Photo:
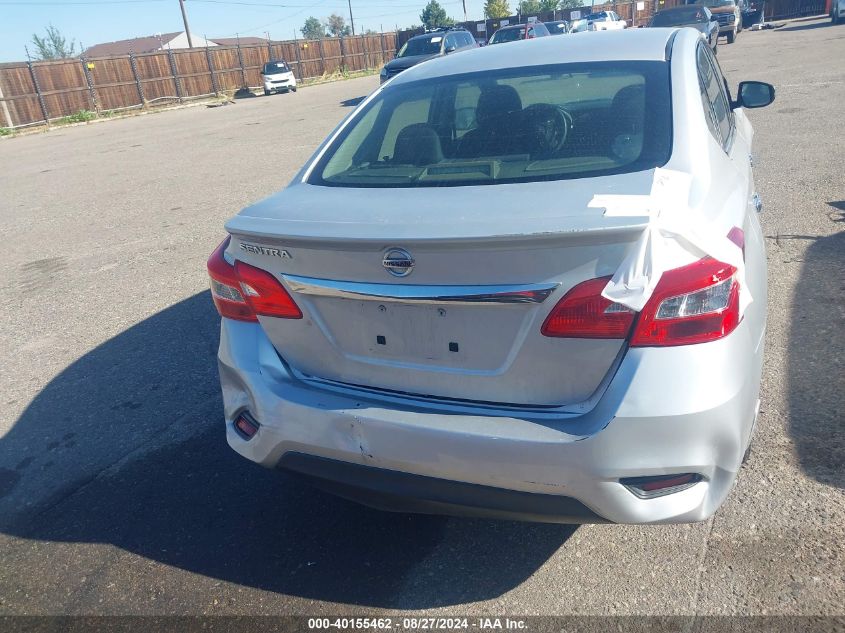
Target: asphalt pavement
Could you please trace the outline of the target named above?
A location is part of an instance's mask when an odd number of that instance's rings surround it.
[[[727,502],[709,522],[673,526],[563,526],[386,514],[337,499],[239,458],[225,443],[215,361],[219,322],[208,295],[204,261],[223,235],[222,223],[239,209],[283,187],[333,126],[378,84],[376,76],[310,87],[293,94],[242,100],[222,108],[195,107],[0,140],[0,266],[6,271],[0,284],[0,614],[337,614],[341,613],[845,615],[845,333],[845,25],[831,26],[828,20],[803,20],[772,31],[744,32],[733,45],[720,44],[718,58],[733,87],[743,78],[770,81],[778,88],[774,105],[749,114],[755,127],[756,179],[765,207],[761,218],[769,252],[769,314],[761,412],[752,451]]]

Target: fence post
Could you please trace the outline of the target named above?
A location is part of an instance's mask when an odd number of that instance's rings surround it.
[[[215,95],[220,93],[219,87],[215,76],[213,63],[210,51],[208,45],[206,45],[205,50],[207,62],[211,80],[212,88],[215,94]]]
[[[298,71],[299,77],[298,79],[301,81],[303,80],[303,76],[301,64],[302,64],[301,60],[300,49],[298,42],[295,37],[294,43],[295,53],[297,63],[296,70]]]
[[[97,96],[88,64],[89,63],[85,58],[81,58],[80,60],[82,64],[84,74],[89,92],[89,94],[94,110],[99,114],[101,110],[100,104]]]
[[[346,59],[344,41],[344,37],[341,35],[339,38],[341,58],[340,70],[342,74],[346,67]]]
[[[319,52],[321,64],[321,75],[325,76],[326,72],[326,68],[323,47],[321,38],[317,40]]]
[[[144,109],[148,107],[143,90],[134,55],[133,52],[129,54],[130,65],[132,70],[141,104]]]
[[[245,70],[241,48],[239,39],[238,35],[237,44],[237,51],[240,68],[242,76],[242,86],[244,89],[248,89],[247,81],[246,77]]]
[[[41,92],[39,84],[31,61],[27,61],[27,63],[31,78],[36,91],[37,96],[42,112],[45,123],[49,128],[49,117],[45,101]]]
[[[4,116],[1,127],[13,128],[14,126],[8,105],[4,97],[4,94],[2,88],[2,73],[0,73],[0,112],[2,112]]]
[[[183,95],[179,78],[177,74],[177,69],[173,52],[171,48],[168,48],[167,51],[169,61],[176,91],[177,97],[180,103],[184,102],[183,101]]]
[[[381,56],[382,60],[382,64],[385,64],[387,60],[386,59],[386,55],[384,39],[384,33],[382,32],[381,31],[380,36]]]

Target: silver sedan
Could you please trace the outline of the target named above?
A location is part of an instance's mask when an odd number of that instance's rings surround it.
[[[421,63],[385,83],[334,130],[286,189],[244,210],[225,225],[229,235],[208,260],[213,298],[222,318],[219,362],[228,443],[240,454],[260,464],[300,474],[319,487],[382,509],[562,522],[690,522],[708,518],[727,497],[750,443],[758,410],[766,310],[765,255],[750,161],[752,130],[744,110],[772,102],[775,89],[761,82],[744,82],[732,97],[709,46],[693,29],[655,29],[601,33],[591,37],[545,38],[470,51]]]

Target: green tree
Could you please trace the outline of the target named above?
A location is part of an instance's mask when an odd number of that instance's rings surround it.
[[[455,21],[447,15],[446,11],[437,0],[430,0],[419,16],[424,26],[428,29],[432,29],[443,26],[450,26],[454,25]]]
[[[518,13],[521,15],[534,15],[538,14],[541,10],[541,6],[539,0],[521,0],[518,6]]]
[[[323,39],[326,35],[325,28],[318,18],[311,16],[305,21],[304,25],[300,30],[304,38],[309,39]]]
[[[560,9],[577,9],[581,7],[587,6],[583,0],[560,0],[558,7]]]
[[[330,36],[337,37],[350,35],[351,31],[350,27],[345,24],[345,19],[340,15],[333,13],[325,20],[325,26]]]
[[[38,59],[43,60],[48,60],[70,58],[76,56],[76,43],[72,40],[68,43],[65,37],[51,23],[46,29],[46,36],[42,38],[35,34],[32,35],[32,44],[34,45]]]
[[[509,16],[511,13],[507,0],[485,0],[484,9],[484,14],[486,18],[500,18]]]

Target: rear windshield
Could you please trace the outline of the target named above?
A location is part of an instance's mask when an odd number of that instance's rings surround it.
[[[724,7],[729,6],[736,6],[735,0],[704,0],[700,2],[700,3],[707,7],[712,8]]]
[[[668,62],[620,61],[526,67],[437,78],[387,87],[367,104],[326,150],[309,177],[310,184],[352,187],[423,187],[473,185],[565,179],[633,172],[664,165],[671,151],[671,113]]]
[[[263,70],[263,74],[269,75],[287,72],[290,70],[284,61],[278,61],[276,62],[269,62],[265,64]]]
[[[652,26],[658,27],[703,22],[707,21],[703,7],[690,6],[682,9],[674,9],[670,11],[656,13],[652,22]]]
[[[517,27],[519,28],[504,29],[497,31],[490,40],[490,43],[499,43],[517,41],[523,39],[525,34],[525,27]]]
[[[406,42],[397,55],[397,57],[406,57],[435,54],[439,53],[443,39],[443,35],[435,35],[433,36],[412,38]]]

